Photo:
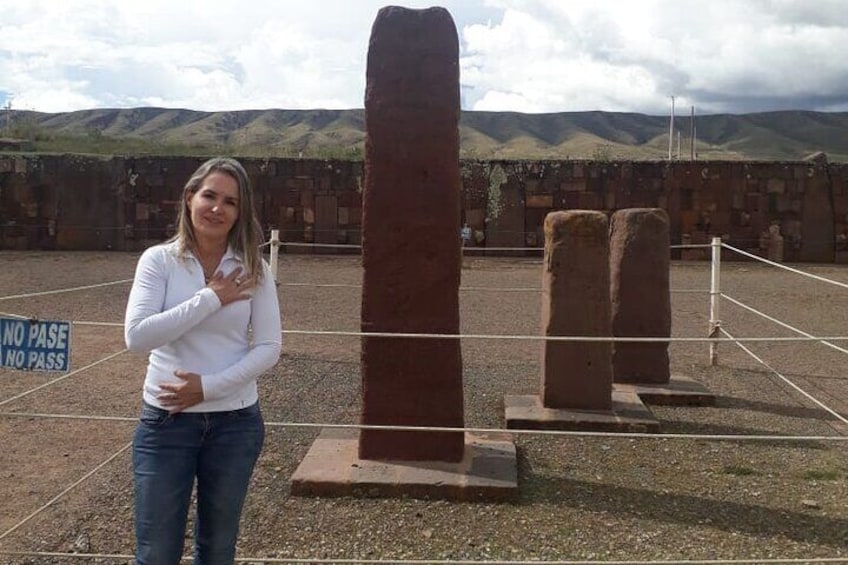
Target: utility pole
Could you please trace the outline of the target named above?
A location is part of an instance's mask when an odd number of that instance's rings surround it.
[[[695,117],[695,107],[693,104],[691,107],[690,130],[690,160],[694,161],[696,157],[696,140]]]
[[[11,116],[12,100],[13,99],[9,98],[5,106],[4,106],[6,122],[5,129],[5,134],[10,136],[11,128]]]
[[[672,156],[674,132],[674,112],[675,106],[674,104],[675,100],[675,96],[671,95],[671,112],[669,130],[668,160],[671,161],[672,160]]]
[[[676,159],[680,161],[681,155],[681,134],[680,130],[677,130],[677,148]]]

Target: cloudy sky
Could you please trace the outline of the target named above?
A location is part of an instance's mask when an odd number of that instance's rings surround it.
[[[848,112],[848,0],[445,0],[438,3],[451,11],[459,34],[463,109],[536,113],[593,110],[667,114],[671,95],[676,96],[678,111],[687,112],[692,104],[700,114],[735,113],[789,109]],[[151,106],[201,110],[362,108],[369,31],[382,0],[0,0],[0,105],[11,100],[12,108],[56,112],[82,109]],[[436,2],[407,0],[399,5],[424,8]]]

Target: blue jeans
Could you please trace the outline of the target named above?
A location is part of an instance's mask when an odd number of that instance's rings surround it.
[[[187,518],[195,477],[197,481],[197,514],[195,524],[194,561],[196,565],[229,565],[233,563],[241,513],[251,475],[263,445],[265,430],[259,404],[235,411],[223,412],[173,414],[145,403],[133,441],[133,460],[135,483],[135,523],[137,546],[136,565],[177,565],[182,556]]]

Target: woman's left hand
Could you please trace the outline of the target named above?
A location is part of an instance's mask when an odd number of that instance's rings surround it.
[[[184,370],[178,369],[173,374],[185,382],[177,384],[170,384],[166,383],[159,386],[166,392],[160,393],[157,398],[164,408],[172,413],[176,413],[186,409],[199,403],[203,400],[203,392],[201,382],[201,375]]]

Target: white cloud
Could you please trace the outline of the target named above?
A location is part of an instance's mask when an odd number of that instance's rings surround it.
[[[449,0],[441,3],[452,12],[460,34],[463,105],[466,109],[538,112],[594,110],[666,113],[669,95],[676,94],[681,105],[696,104],[700,112],[745,111],[791,108],[843,110],[848,106],[848,61],[838,53],[848,42],[848,11],[843,0],[552,0]],[[0,103],[5,93],[14,96],[14,107],[47,111],[150,105],[208,110],[231,110],[253,108],[362,108],[368,35],[382,0],[180,0],[0,0]],[[431,0],[409,0],[406,5],[426,8]]]
[[[848,41],[848,13],[842,0],[674,0],[650,0],[623,2],[612,0],[492,0],[488,3],[505,11],[502,20],[493,24],[472,26],[463,30],[467,46],[464,77],[466,100],[474,109],[509,109],[535,112],[577,110],[628,110],[649,113],[666,113],[669,95],[675,94],[681,104],[694,104],[708,112],[767,110],[793,108],[828,110],[848,106],[848,63],[836,54]]]

